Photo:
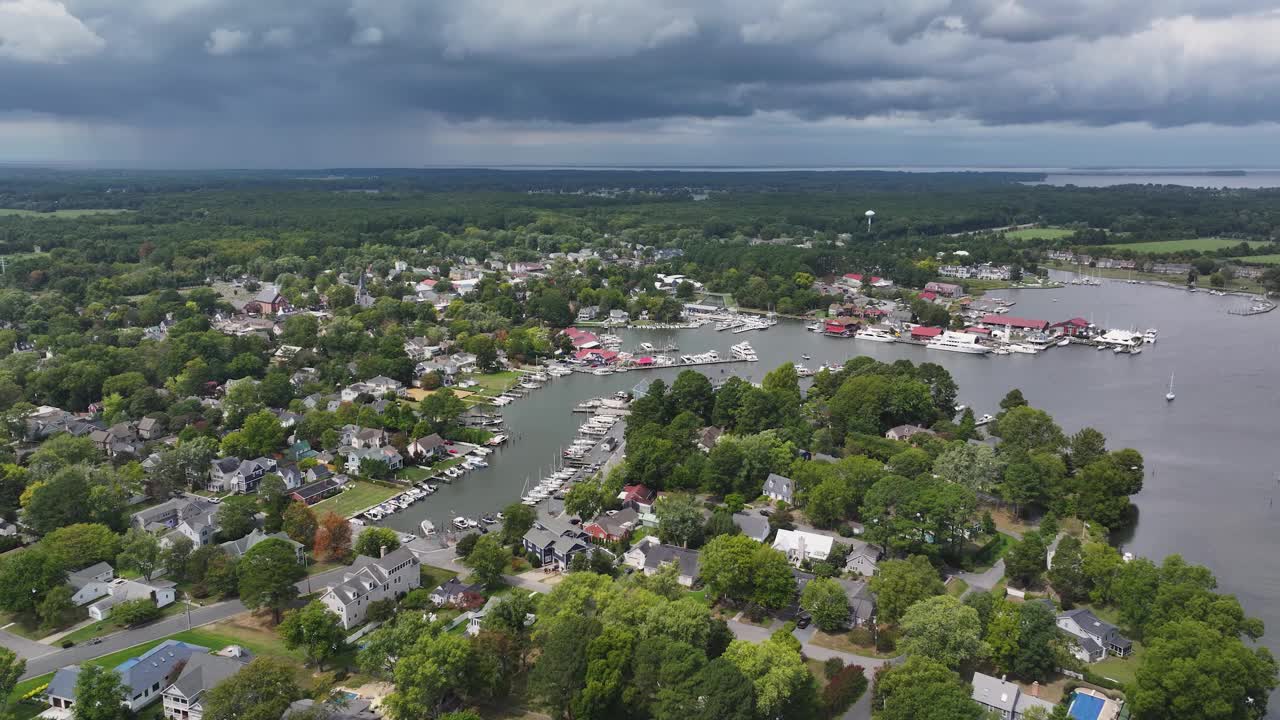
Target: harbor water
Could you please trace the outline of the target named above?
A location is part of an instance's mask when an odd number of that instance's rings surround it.
[[[727,358],[731,345],[747,340],[755,349],[761,361],[703,367],[712,380],[736,374],[755,381],[784,362],[801,362],[814,368],[864,354],[889,363],[900,358],[941,364],[951,372],[960,388],[960,401],[979,414],[996,412],[999,399],[1012,388],[1020,388],[1030,403],[1051,413],[1068,434],[1089,425],[1105,433],[1110,448],[1134,447],[1144,454],[1147,474],[1144,490],[1133,499],[1140,510],[1137,525],[1120,540],[1125,550],[1157,559],[1176,552],[1215,571],[1222,591],[1237,594],[1248,613],[1262,618],[1268,625],[1267,645],[1280,650],[1280,551],[1280,509],[1272,505],[1280,491],[1274,423],[1280,398],[1280,373],[1276,372],[1280,312],[1244,318],[1227,313],[1248,301],[1105,279],[1100,287],[1070,286],[1057,289],[997,291],[991,294],[1017,302],[1010,315],[1056,322],[1078,316],[1110,329],[1159,329],[1158,343],[1133,356],[1094,351],[1086,346],[1054,347],[1037,355],[977,356],[929,350],[921,346],[829,338],[806,330],[801,322],[783,321],[768,330],[743,333],[717,332],[713,326],[684,330],[621,330],[625,350],[644,342],[680,345],[680,355],[714,349]],[[512,436],[511,443],[489,456],[490,467],[471,472],[424,501],[383,521],[389,526],[414,534],[425,517],[442,529],[453,516],[477,517],[519,500],[526,480],[530,488],[548,474],[586,416],[571,412],[576,404],[659,377],[671,383],[680,367],[601,376],[579,373],[555,380],[501,410]],[[1176,371],[1176,402],[1164,398],[1172,372]]]

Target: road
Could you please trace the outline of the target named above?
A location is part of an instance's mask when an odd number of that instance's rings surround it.
[[[0,634],[0,644],[18,653],[28,661],[23,679],[39,676],[69,665],[76,664],[187,630],[189,622],[192,628],[216,622],[246,612],[247,608],[237,599],[190,609],[190,617],[185,613],[145,626],[104,637],[99,644],[83,644],[64,649],[43,645],[5,633]],[[346,567],[315,575],[296,584],[302,594],[342,581]],[[18,641],[11,644],[11,639]]]
[[[989,569],[981,573],[965,572],[957,573],[953,576],[964,581],[969,585],[965,594],[976,591],[981,592],[991,591],[1003,578],[1005,573],[1004,559],[1000,559]]]

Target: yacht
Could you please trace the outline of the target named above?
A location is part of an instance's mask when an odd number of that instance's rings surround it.
[[[467,530],[469,526],[466,518],[460,516],[454,518],[452,522],[453,527],[459,530],[463,531]]]
[[[1070,340],[1068,337],[1064,337],[1058,341],[1057,344],[1060,347],[1065,347],[1070,344]]]
[[[925,346],[929,349],[962,353],[984,355],[990,352],[990,348],[976,343],[976,337],[966,334],[947,331],[930,342]]]
[[[992,354],[996,355],[1005,356],[1013,354],[1008,348],[1000,346],[1002,347],[997,347],[992,350]]]
[[[1015,343],[1008,346],[1009,350],[1014,353],[1025,354],[1029,354],[1033,355],[1038,353],[1037,349],[1027,344]]]
[[[989,424],[994,421],[994,417],[989,414],[984,414],[977,418],[975,422],[975,426],[983,426]]]
[[[798,377],[810,377],[815,375],[815,371],[802,364],[797,363],[793,366]]]
[[[613,371],[606,367],[599,367],[591,371],[592,375],[603,376],[610,375]]]
[[[758,360],[756,353],[752,347],[748,342],[742,342],[731,347],[731,356],[736,359],[754,362]]]
[[[1168,391],[1165,396],[1166,401],[1171,402],[1175,399],[1174,386],[1174,375],[1172,372],[1171,374]]]
[[[805,326],[807,330],[812,332],[819,333],[823,332],[823,324],[815,322]]]
[[[641,342],[638,347],[639,351],[647,353],[651,353],[654,352],[654,347],[651,343],[645,342]]]
[[[1150,344],[1155,344],[1157,340],[1157,336],[1158,334],[1156,328],[1150,328],[1145,331],[1144,337],[1144,342]]]
[[[857,339],[888,343],[895,342],[896,339],[889,330],[885,328],[871,326],[858,331],[854,337]]]
[[[420,530],[425,538],[432,536],[436,533],[433,523],[429,520],[424,519],[420,524]]]

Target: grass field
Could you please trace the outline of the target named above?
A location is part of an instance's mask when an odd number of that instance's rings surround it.
[[[1021,240],[1044,239],[1057,239],[1071,235],[1076,231],[1068,229],[1056,227],[1044,227],[1042,228],[1032,228],[1015,230],[1006,232],[1005,236],[1012,239]]]
[[[518,383],[522,374],[514,371],[503,371],[498,373],[488,374],[467,374],[464,379],[477,382],[479,386],[478,390],[480,394],[491,396],[499,395]]]
[[[1125,250],[1142,254],[1156,254],[1186,252],[1211,252],[1239,245],[1243,241],[1255,247],[1269,244],[1261,241],[1244,241],[1225,238],[1210,237],[1204,238],[1106,245],[1100,247],[1113,250]]]
[[[1268,255],[1262,255],[1248,256],[1237,258],[1239,261],[1261,264],[1266,264],[1271,265],[1276,264],[1280,264],[1280,254],[1270,254]]]
[[[333,512],[345,517],[349,517],[359,511],[380,503],[402,491],[401,489],[379,485],[364,481],[353,481],[346,490],[313,506],[313,511],[318,515],[322,515],[327,512]]]
[[[946,592],[947,594],[958,598],[962,596],[968,588],[967,582],[959,578],[954,578],[946,584]]]
[[[0,208],[0,216],[14,216],[48,218],[75,218],[88,215],[107,214],[118,214],[134,212],[126,209],[73,209],[59,210],[52,212],[39,212],[22,209],[12,209]]]
[[[1141,661],[1141,656],[1146,652],[1141,642],[1134,641],[1132,654],[1126,658],[1111,656],[1090,666],[1090,670],[1097,675],[1115,680],[1127,686],[1132,685],[1136,679],[1136,671]]]

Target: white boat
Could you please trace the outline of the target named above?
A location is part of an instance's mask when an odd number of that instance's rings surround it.
[[[1165,396],[1166,401],[1172,401],[1175,399],[1174,386],[1174,375],[1171,371],[1171,374],[1168,391]]]
[[[1004,347],[997,347],[992,350],[992,354],[997,355],[1004,356],[1012,354],[1010,350]]]
[[[983,426],[989,424],[994,421],[994,417],[989,414],[984,414],[976,419],[975,424],[977,426]]]
[[[475,467],[480,468],[484,468],[489,466],[488,462],[478,458],[474,458],[471,462]]]
[[[593,375],[602,376],[610,375],[613,371],[611,369],[603,367],[595,369],[591,371]]]
[[[810,324],[806,326],[806,330],[817,333],[823,332],[823,327],[821,323],[815,323]]]
[[[810,377],[816,374],[813,370],[802,364],[797,363],[793,366],[798,377]]]
[[[801,357],[802,360],[810,360],[811,358],[812,357],[808,354],[802,354]]]
[[[1118,354],[1125,352],[1125,346],[1118,345],[1113,348],[1113,353]]]
[[[862,329],[855,333],[854,337],[857,339],[888,343],[896,342],[896,339],[888,329],[873,326]]]
[[[1023,354],[1029,354],[1033,355],[1038,353],[1039,351],[1030,345],[1018,343],[1009,344],[1008,348],[1012,353]]]
[[[925,348],[936,350],[969,354],[984,355],[990,352],[990,348],[977,343],[977,338],[971,335],[947,331],[927,344]]]
[[[753,362],[758,360],[756,353],[748,341],[731,346],[731,355],[734,359],[750,361]]]
[[[1157,336],[1158,334],[1156,329],[1152,328],[1147,330],[1144,335],[1144,342],[1150,344],[1155,344],[1157,340]]]
[[[464,530],[468,529],[468,522],[466,518],[460,516],[453,519],[452,524],[456,529],[460,530]]]
[[[639,343],[638,349],[639,351],[649,353],[654,352],[654,347],[651,343],[645,342]]]
[[[420,530],[424,537],[430,537],[436,533],[433,523],[429,520],[424,519],[420,524]]]
[[[1065,347],[1070,345],[1070,338],[1064,337],[1057,342],[1058,347]]]
[[[1142,353],[1143,349],[1141,345],[1138,345],[1131,348],[1129,352],[1130,355],[1134,355]]]

